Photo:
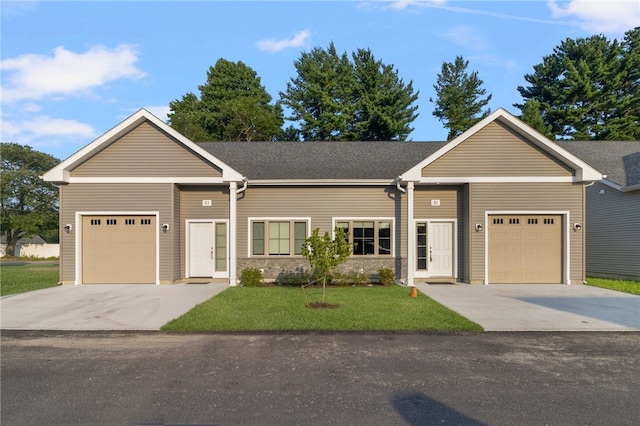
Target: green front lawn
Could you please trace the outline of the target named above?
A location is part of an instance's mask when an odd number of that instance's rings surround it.
[[[162,331],[183,332],[279,331],[472,331],[477,332],[484,329],[422,294],[415,298],[410,297],[410,288],[397,286],[347,287],[327,288],[326,302],[340,305],[334,309],[321,308],[317,309],[306,307],[304,295],[299,287],[232,287],[198,306],[162,327]],[[311,303],[320,301],[322,289],[309,287],[306,291]]]
[[[618,279],[606,278],[587,277],[587,284],[593,286],[624,292],[633,294],[640,295],[640,281]]]
[[[17,266],[4,266],[0,263],[0,296],[42,289],[58,285],[59,281],[59,268],[57,262],[46,262],[40,263],[36,262],[25,265]]]

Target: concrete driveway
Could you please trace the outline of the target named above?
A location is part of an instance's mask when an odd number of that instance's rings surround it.
[[[180,316],[192,308],[228,288],[226,284],[137,285],[96,285],[60,286],[26,293],[4,296],[0,299],[0,328],[5,329],[40,330],[157,330],[169,321]]]
[[[582,285],[505,285],[473,286],[464,284],[450,285],[417,284],[419,291],[484,327],[486,331],[627,331],[640,330],[640,297],[628,294]],[[100,285],[60,286],[27,293],[5,296],[0,299],[0,328],[30,330],[155,330],[227,288],[227,284],[178,284],[174,285]]]
[[[464,284],[442,285],[416,284],[417,289],[435,300],[480,325],[487,331],[640,331],[640,296],[584,285],[549,285],[543,284],[515,285],[470,285]]]

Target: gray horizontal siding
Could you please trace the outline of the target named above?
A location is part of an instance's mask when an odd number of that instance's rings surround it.
[[[566,183],[503,183],[501,184],[469,184],[469,198],[470,217],[467,226],[471,241],[470,249],[472,257],[471,261],[470,280],[474,283],[482,282],[484,278],[484,240],[486,229],[482,232],[475,232],[470,229],[477,223],[484,224],[485,211],[520,211],[525,212],[548,211],[568,211],[570,216],[569,221],[583,223],[583,186]],[[572,283],[581,283],[584,279],[583,256],[583,244],[584,232],[570,232],[570,266]]]
[[[454,187],[428,187],[416,186],[414,193],[414,219],[456,219],[458,210],[458,188]],[[431,206],[431,200],[440,200],[440,206]]]
[[[429,165],[422,169],[422,177],[454,177],[467,176],[471,177],[494,176],[571,176],[572,172],[499,123],[493,122],[488,125]]]
[[[149,123],[143,123],[71,171],[71,177],[218,177],[222,175],[220,170],[214,167]]]
[[[61,224],[74,224],[74,230],[69,233],[61,233],[61,255],[64,259],[61,265],[61,273],[63,282],[72,284],[75,279],[75,239],[77,230],[75,226],[75,212],[116,212],[139,211],[159,211],[158,224],[169,223],[173,222],[172,200],[173,196],[173,185],[169,184],[72,184],[61,187]],[[171,230],[166,233],[160,232],[160,281],[173,281],[172,245],[171,236],[175,231]]]
[[[400,252],[402,257],[406,256],[406,195],[401,193],[394,187],[374,187],[368,186],[354,187],[249,187],[238,199],[238,260],[247,259],[249,240],[248,217],[311,217],[311,229],[319,228],[321,233],[331,230],[333,217],[351,218],[360,217],[364,218],[395,217],[394,253]],[[301,266],[308,267],[307,260],[303,258],[299,261]],[[265,264],[270,259],[264,259]],[[401,259],[397,259],[398,266]]]
[[[588,275],[628,278],[640,280],[640,191],[624,193],[614,189],[601,183],[597,183],[587,189],[586,240],[586,267]]]

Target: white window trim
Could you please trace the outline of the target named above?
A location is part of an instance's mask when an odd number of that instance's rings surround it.
[[[82,224],[84,216],[136,216],[140,215],[151,216],[155,216],[156,220],[156,240],[155,244],[156,256],[156,285],[160,285],[159,271],[160,263],[160,236],[159,211],[76,211],[75,214],[75,262],[75,274],[74,285],[83,285],[82,278],[82,235],[83,229]]]
[[[185,219],[185,278],[191,278],[190,271],[190,238],[189,225],[192,223],[211,223],[213,227],[213,243],[215,248],[215,239],[216,235],[215,225],[219,223],[224,223],[226,226],[226,271],[216,273],[215,268],[215,256],[214,257],[211,268],[212,278],[227,278],[231,275],[229,270],[230,264],[229,257],[230,259],[229,242],[230,241],[229,234],[229,219]]]
[[[390,222],[391,230],[391,249],[391,253],[388,255],[382,255],[378,254],[374,255],[357,255],[353,254],[350,256],[354,256],[357,258],[365,258],[369,257],[382,258],[396,258],[397,256],[395,250],[395,217],[374,217],[370,216],[354,217],[348,216],[350,217],[332,217],[332,230],[331,232],[332,238],[335,238],[335,230],[337,222],[342,222],[346,221],[350,222],[359,221]]]
[[[490,215],[558,215],[562,216],[562,252],[563,259],[562,268],[563,271],[561,275],[563,280],[563,284],[570,285],[571,281],[570,266],[571,262],[570,255],[570,247],[571,243],[570,238],[570,211],[559,211],[511,210],[494,210],[485,212],[484,223],[484,285],[490,285],[489,281],[488,260],[489,256],[488,252],[489,244],[488,238],[489,234],[488,228]]]
[[[247,222],[248,235],[247,256],[249,258],[287,258],[292,257],[299,258],[303,256],[294,254],[275,256],[277,255],[270,255],[266,253],[263,255],[253,255],[252,251],[253,239],[253,229],[252,222],[304,222],[307,224],[306,231],[307,238],[311,235],[311,217],[248,217]],[[269,248],[265,247],[265,252],[267,252]]]
[[[452,273],[452,277],[458,279],[458,223],[456,218],[441,218],[435,219],[414,219],[412,231],[416,237],[414,240],[415,241],[414,254],[414,262],[415,268],[413,277],[418,278],[428,278],[432,276],[430,270],[418,270],[417,265],[418,265],[417,258],[417,223],[427,223],[427,245],[432,247],[431,232],[429,232],[429,227],[431,223],[452,223],[453,230],[452,239],[452,254],[453,258]]]

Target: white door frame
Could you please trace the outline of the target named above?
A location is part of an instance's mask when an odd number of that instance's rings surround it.
[[[570,211],[545,211],[523,210],[516,211],[512,210],[493,210],[491,211],[485,211],[484,220],[484,285],[490,284],[489,279],[489,272],[488,268],[489,258],[489,233],[488,229],[490,215],[560,215],[562,218],[562,226],[561,231],[562,235],[561,248],[563,257],[562,262],[562,269],[561,276],[564,284],[571,285],[570,274],[570,215]]]
[[[213,257],[211,265],[211,278],[230,278],[229,263],[229,219],[187,219],[185,222],[185,278],[191,278],[190,265],[190,223],[212,223],[212,231]],[[226,266],[225,271],[217,272],[215,268],[216,246],[215,248],[216,228],[216,224],[220,223],[224,223],[226,227]]]
[[[156,228],[155,250],[156,264],[155,279],[156,285],[160,285],[159,271],[160,259],[160,236],[159,211],[76,211],[75,216],[75,276],[74,285],[83,285],[82,274],[83,268],[82,261],[82,236],[83,229],[82,224],[84,216],[145,216],[155,216]]]
[[[451,236],[452,240],[451,244],[452,256],[452,272],[451,277],[457,278],[458,263],[457,242],[457,219],[414,219],[413,228],[411,231],[417,237],[417,223],[427,223],[427,242],[428,246],[432,246],[432,240],[431,223],[452,223],[452,234]],[[414,247],[414,263],[415,267],[414,276],[416,278],[428,278],[434,276],[441,276],[439,275],[432,275],[430,269],[424,270],[417,270],[417,247]],[[414,239],[414,244],[417,244],[417,238]]]

